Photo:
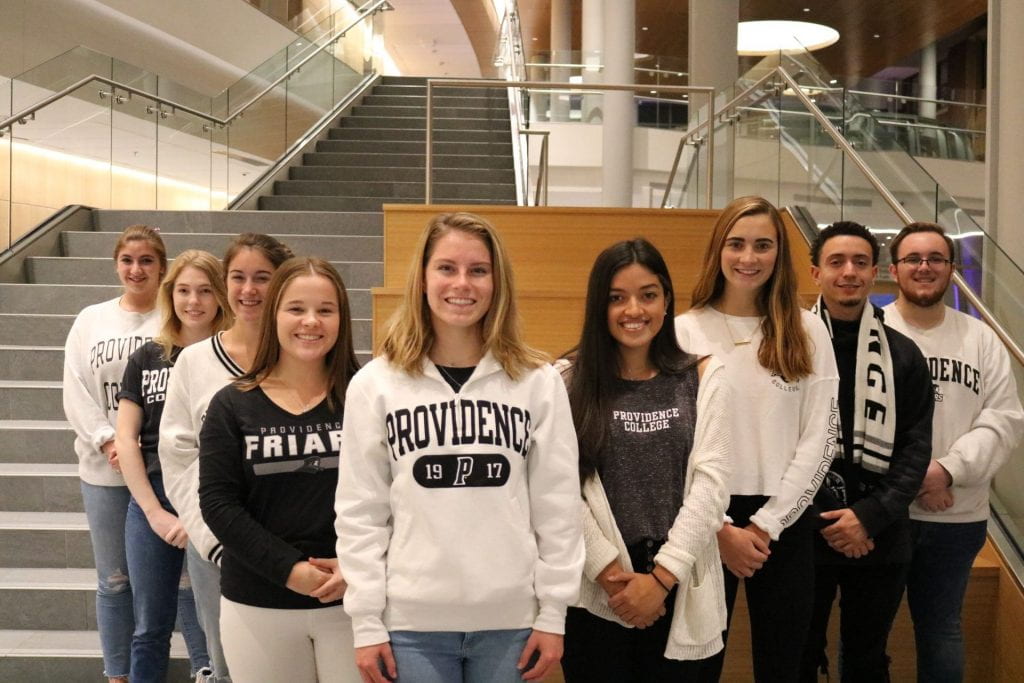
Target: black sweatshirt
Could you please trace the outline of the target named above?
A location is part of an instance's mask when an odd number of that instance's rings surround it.
[[[208,526],[224,546],[220,589],[226,599],[253,606],[282,609],[310,609],[334,605],[292,591],[284,586],[294,564],[312,557],[335,558],[334,504],[342,425],[342,408],[329,409],[326,399],[308,412],[295,416],[273,403],[259,387],[245,392],[230,384],[219,391],[210,402],[200,437],[199,491],[201,512]]]
[[[918,492],[931,458],[931,434],[934,403],[930,376],[926,361],[914,341],[887,326],[883,326],[891,355],[895,390],[896,418],[894,445],[889,471],[884,474],[871,473],[848,459],[854,423],[856,361],[859,321],[846,322],[832,318],[833,344],[840,378],[839,408],[842,431],[843,455],[833,462],[831,471],[840,475],[845,482],[847,501],[874,542],[876,548],[861,559],[848,558],[833,550],[819,537],[816,546],[816,556],[819,563],[858,563],[871,564],[909,562],[911,547],[908,509]],[[821,510],[842,507],[823,485],[816,500]]]

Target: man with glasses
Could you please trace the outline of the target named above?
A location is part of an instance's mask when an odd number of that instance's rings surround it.
[[[821,230],[811,246],[811,273],[821,292],[814,309],[829,329],[840,378],[838,395],[839,423],[838,453],[815,500],[823,527],[815,543],[814,610],[799,681],[810,683],[818,681],[817,668],[829,672],[825,649],[829,617],[838,588],[840,595],[840,680],[845,681],[888,681],[887,638],[902,598],[911,558],[911,536],[908,509],[917,494],[930,460],[933,404],[927,363],[914,342],[885,324],[882,312],[868,300],[878,269],[879,242],[862,224],[843,220]]]
[[[972,563],[985,542],[990,481],[1024,434],[1024,417],[1006,349],[988,325],[944,305],[943,300],[955,269],[953,242],[937,224],[920,222],[908,225],[890,242],[891,272],[899,287],[898,299],[884,308],[886,323],[916,341],[928,362],[935,399],[931,460],[923,484],[911,509],[913,554],[907,585],[908,602],[914,623],[919,681],[961,681],[965,670],[960,615]]]

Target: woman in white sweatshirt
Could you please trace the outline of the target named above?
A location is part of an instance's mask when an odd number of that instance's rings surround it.
[[[732,389],[733,471],[727,520],[717,537],[725,573],[726,597],[730,615],[740,579],[745,579],[745,593],[751,620],[754,672],[756,681],[796,681],[813,605],[813,519],[804,514],[828,470],[836,448],[838,375],[831,340],[820,318],[800,309],[786,229],[777,210],[761,197],[739,197],[723,209],[714,226],[701,273],[692,295],[691,310],[675,319],[680,347],[698,355],[713,354],[725,364],[725,379]],[[718,680],[725,651],[712,658],[706,679]]]
[[[171,636],[180,605],[183,618],[197,624],[196,609],[190,588],[185,593],[188,601],[178,599],[187,535],[165,495],[157,450],[159,429],[170,371],[182,349],[230,326],[233,319],[227,306],[222,267],[218,259],[206,251],[188,250],[177,256],[160,288],[158,296],[162,322],[158,336],[133,353],[126,367],[118,400],[117,433],[115,443],[122,472],[131,494],[125,527],[127,559],[132,588],[135,628],[131,649],[131,679],[133,683],[158,682],[166,679]],[[210,664],[204,636],[197,626],[193,637],[199,641],[195,646],[190,641],[191,630],[184,629],[191,654],[194,647],[200,655],[192,657],[193,675]]]
[[[219,625],[220,586],[219,573],[221,545],[202,519],[198,498],[199,478],[199,435],[210,399],[222,387],[246,373],[257,353],[264,302],[272,275],[281,264],[293,255],[291,250],[273,237],[252,233],[244,233],[237,236],[227,248],[223,261],[228,303],[236,320],[231,328],[186,348],[180,353],[170,377],[160,429],[158,451],[166,494],[188,536],[187,563],[201,623],[205,632],[215,681],[229,676],[221,645]]]
[[[566,606],[576,601],[583,558],[576,440],[564,387],[556,371],[520,339],[510,263],[494,227],[470,213],[436,215],[424,230],[416,249],[404,299],[379,345],[380,355],[360,371],[349,385],[336,504],[339,565],[349,584],[344,604],[353,621],[357,664],[366,682],[383,683],[387,677],[419,683],[504,682],[541,679],[561,657]]]
[[[78,457],[82,491],[98,577],[97,622],[103,651],[105,675],[112,681],[127,681],[130,664],[130,649],[134,624],[131,592],[125,555],[125,522],[130,493],[121,474],[115,441],[116,401],[126,363],[133,352],[153,337],[160,325],[155,298],[167,265],[166,250],[157,230],[149,226],[133,225],[124,230],[114,248],[116,271],[124,290],[118,298],[84,308],[74,322],[65,345],[63,384],[63,409],[75,433],[75,450]]]
[[[716,540],[729,497],[727,483],[731,469],[729,393],[722,364],[711,357],[700,359],[679,349],[673,328],[674,294],[668,268],[653,244],[639,238],[612,244],[598,256],[590,273],[581,341],[559,365],[567,382],[580,450],[580,475],[583,483],[586,560],[579,608],[569,608],[563,669],[568,683],[618,683],[698,679],[705,659],[721,649],[726,620],[725,596]]]

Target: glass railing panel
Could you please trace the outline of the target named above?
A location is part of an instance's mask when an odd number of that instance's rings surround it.
[[[111,107],[110,148],[111,163],[110,172],[110,201],[96,206],[118,209],[146,209],[157,208],[157,132],[158,108],[157,101],[136,95],[130,98],[118,95]]]
[[[288,145],[287,132],[287,87],[282,82],[249,107],[241,117],[235,119],[228,128],[228,188],[229,200],[242,191],[268,168],[284,153]]]
[[[95,85],[88,85],[36,113],[35,118],[22,125],[14,124],[11,148],[11,235],[15,240],[63,206],[77,203],[95,206],[107,206],[110,200],[111,121],[111,97],[100,98]]]
[[[0,131],[4,134],[0,138],[0,250],[8,248],[11,244],[10,223],[10,191],[11,135],[9,131]],[[8,118],[11,114],[11,80],[0,75],[0,118]]]
[[[314,125],[334,105],[334,67],[337,62],[331,54],[321,51],[285,82],[287,94],[287,127],[286,134],[289,141],[297,139]],[[304,50],[297,50],[301,56],[289,60],[291,67],[306,54]]]
[[[211,195],[212,177],[212,125],[205,120],[182,111],[159,113],[157,120],[157,198],[156,205],[158,209],[179,209],[208,210],[222,206],[213,204]]]
[[[1020,444],[1012,451],[1008,462],[998,472],[992,482],[992,491],[994,495],[992,501],[993,508],[1000,522],[1006,529],[1010,537],[1017,546],[1017,552],[1024,557],[1024,444]],[[1024,367],[1011,357],[1011,366],[1018,391],[1018,397],[1024,396]]]
[[[229,186],[233,185],[237,186],[242,183],[229,183],[230,166],[229,161],[230,157],[228,140],[229,136],[228,128],[220,126],[214,126],[210,132],[211,142],[210,170],[211,176],[211,203],[214,209],[219,209],[225,207],[232,196],[229,192]]]
[[[110,78],[112,74],[113,62],[112,58],[84,47],[78,46],[62,54],[16,76],[12,80],[12,105],[14,111],[20,111],[73,84],[85,77],[94,74]],[[86,91],[82,90],[78,95],[84,95]],[[98,83],[93,89],[99,89]]]
[[[733,196],[754,195],[762,196],[781,206],[780,195],[781,167],[780,156],[780,130],[778,96],[772,92],[770,85],[753,93],[740,102],[733,114],[734,118],[732,125],[727,127],[719,125],[716,129],[716,139],[727,134],[733,141]],[[719,102],[716,97],[716,108],[720,108],[726,102]],[[735,88],[736,92],[733,97],[742,93],[743,88]]]
[[[258,66],[229,87],[226,95],[228,112],[232,114],[238,111],[287,71],[287,49],[280,51]]]

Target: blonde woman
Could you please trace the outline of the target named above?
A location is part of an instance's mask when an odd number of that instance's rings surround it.
[[[110,681],[128,681],[131,643],[134,628],[131,591],[125,554],[125,521],[130,495],[122,475],[115,440],[115,427],[118,405],[116,399],[129,356],[158,332],[157,293],[167,266],[166,249],[157,229],[143,225],[133,225],[124,230],[116,243],[113,255],[117,274],[123,288],[119,297],[84,308],[76,318],[65,344],[63,383],[63,409],[76,435],[74,448],[78,458],[83,500],[89,526],[98,581],[96,605],[98,626],[103,654],[105,674]]]
[[[412,263],[405,298],[381,341],[380,354],[353,379],[347,395],[342,461],[336,503],[339,562],[349,585],[344,604],[353,621],[357,663],[364,680],[382,683],[387,677],[420,683],[503,682],[541,679],[561,659],[566,606],[576,600],[583,557],[576,439],[565,389],[556,371],[520,338],[510,263],[497,232],[485,219],[466,213],[436,215],[421,234]]]
[[[325,260],[297,257],[280,266],[269,285],[258,351],[248,374],[217,392],[209,405],[200,440],[200,504],[205,521],[224,546],[221,580],[221,620],[224,651],[235,683],[282,681],[301,683],[359,683],[359,674],[354,665],[351,623],[340,603],[346,585],[336,565],[333,500],[338,478],[345,390],[358,367],[353,348],[349,302],[341,278]]]
[[[724,363],[733,403],[733,473],[729,486],[731,496],[726,520],[717,538],[725,573],[726,598],[730,616],[740,579],[745,579],[745,592],[750,614],[755,679],[759,681],[796,681],[813,605],[813,520],[805,512],[828,470],[836,448],[838,376],[830,339],[822,320],[799,307],[789,245],[780,213],[761,197],[739,197],[723,209],[714,227],[705,257],[705,265],[692,295],[691,310],[675,319],[679,346],[696,355],[712,354]],[[707,679],[718,680],[725,651],[710,661]]]
[[[125,529],[128,568],[132,583],[135,630],[132,641],[131,674],[132,682],[161,681],[166,677],[171,636],[178,607],[178,591],[187,536],[164,492],[157,446],[169,372],[182,349],[230,326],[233,318],[228,308],[221,265],[217,258],[205,251],[189,250],[178,255],[159,290],[158,301],[163,323],[157,337],[137,350],[128,361],[121,386],[115,442],[123,475],[131,493]],[[204,641],[201,661],[192,663],[196,670],[204,668],[209,664]],[[194,602],[188,602],[191,622],[196,620]]]

